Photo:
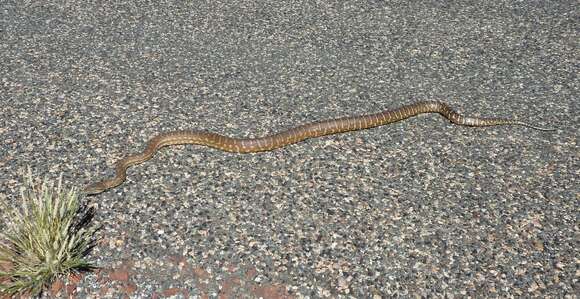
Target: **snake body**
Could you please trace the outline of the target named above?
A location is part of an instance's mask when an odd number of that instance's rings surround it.
[[[199,131],[178,131],[163,133],[150,139],[144,151],[140,153],[123,158],[116,163],[116,173],[114,177],[91,184],[84,188],[84,193],[89,195],[97,194],[122,184],[126,178],[126,171],[131,166],[142,163],[152,158],[159,148],[171,145],[192,144],[204,145],[228,152],[249,153],[269,151],[302,141],[306,139],[352,131],[367,129],[403,120],[424,113],[438,113],[446,118],[454,124],[477,127],[503,125],[518,125],[544,131],[550,131],[554,129],[540,127],[511,119],[501,118],[483,118],[463,116],[456,112],[446,103],[435,101],[423,101],[374,114],[363,115],[333,119],[305,124],[277,133],[263,137],[242,139],[230,137],[211,132]]]

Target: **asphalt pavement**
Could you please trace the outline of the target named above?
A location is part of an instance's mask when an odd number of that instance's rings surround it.
[[[194,145],[175,146],[163,149],[151,160],[130,169],[124,185],[89,199],[97,208],[95,221],[102,226],[101,239],[88,258],[103,268],[68,281],[66,287],[53,289],[56,296],[84,298],[219,298],[259,298],[510,297],[576,298],[579,291],[579,133],[578,69],[579,12],[576,1],[41,1],[0,1],[0,200],[15,201],[27,166],[38,176],[56,179],[62,174],[67,185],[78,187],[114,174],[114,161],[142,150],[149,138],[161,132],[190,129],[206,130],[237,137],[258,137],[312,121],[375,112],[423,100],[443,100],[465,115],[512,118],[559,129],[549,133],[516,126],[475,128],[454,125],[438,115],[424,115],[378,128],[309,140],[274,151],[254,154],[234,154]]]

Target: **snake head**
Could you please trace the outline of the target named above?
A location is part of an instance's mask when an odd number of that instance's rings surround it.
[[[86,195],[95,195],[101,193],[107,189],[107,187],[102,183],[104,182],[96,182],[98,183],[93,183],[86,186],[82,191]]]

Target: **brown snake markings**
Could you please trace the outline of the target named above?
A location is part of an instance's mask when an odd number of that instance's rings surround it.
[[[340,118],[304,124],[272,135],[256,138],[241,139],[229,137],[214,133],[201,131],[177,131],[160,134],[151,139],[143,152],[123,158],[116,163],[116,173],[115,177],[88,185],[83,191],[87,194],[97,194],[120,185],[126,178],[126,171],[128,167],[150,160],[158,149],[165,146],[184,144],[197,144],[211,147],[228,152],[247,153],[268,151],[279,148],[311,138],[351,131],[360,130],[379,126],[395,122],[424,113],[439,113],[453,123],[460,125],[479,127],[501,125],[518,125],[544,131],[552,131],[553,129],[539,127],[523,122],[510,119],[498,118],[486,118],[466,117],[456,113],[447,103],[432,101],[424,101],[373,114]]]

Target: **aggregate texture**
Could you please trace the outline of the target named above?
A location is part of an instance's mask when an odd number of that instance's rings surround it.
[[[542,132],[520,127],[471,128],[453,125],[437,115],[424,115],[388,126],[310,140],[273,151],[255,154],[234,154],[197,146],[176,146],[163,149],[152,160],[130,169],[126,183],[105,193],[84,199],[96,207],[101,239],[88,257],[103,269],[55,283],[44,296],[88,298],[190,298],[327,298],[436,297],[575,297],[580,291],[579,221],[580,178],[578,68],[579,13],[576,1],[184,1],[52,1],[2,0],[0,10],[0,200],[16,204],[24,172],[29,166],[36,175],[56,180],[61,174],[68,185],[78,187],[113,175],[114,161],[143,149],[150,136],[173,130],[201,129],[237,137],[257,137],[313,121],[374,112],[424,100],[443,100],[465,115],[507,117],[558,128],[556,132]]]

